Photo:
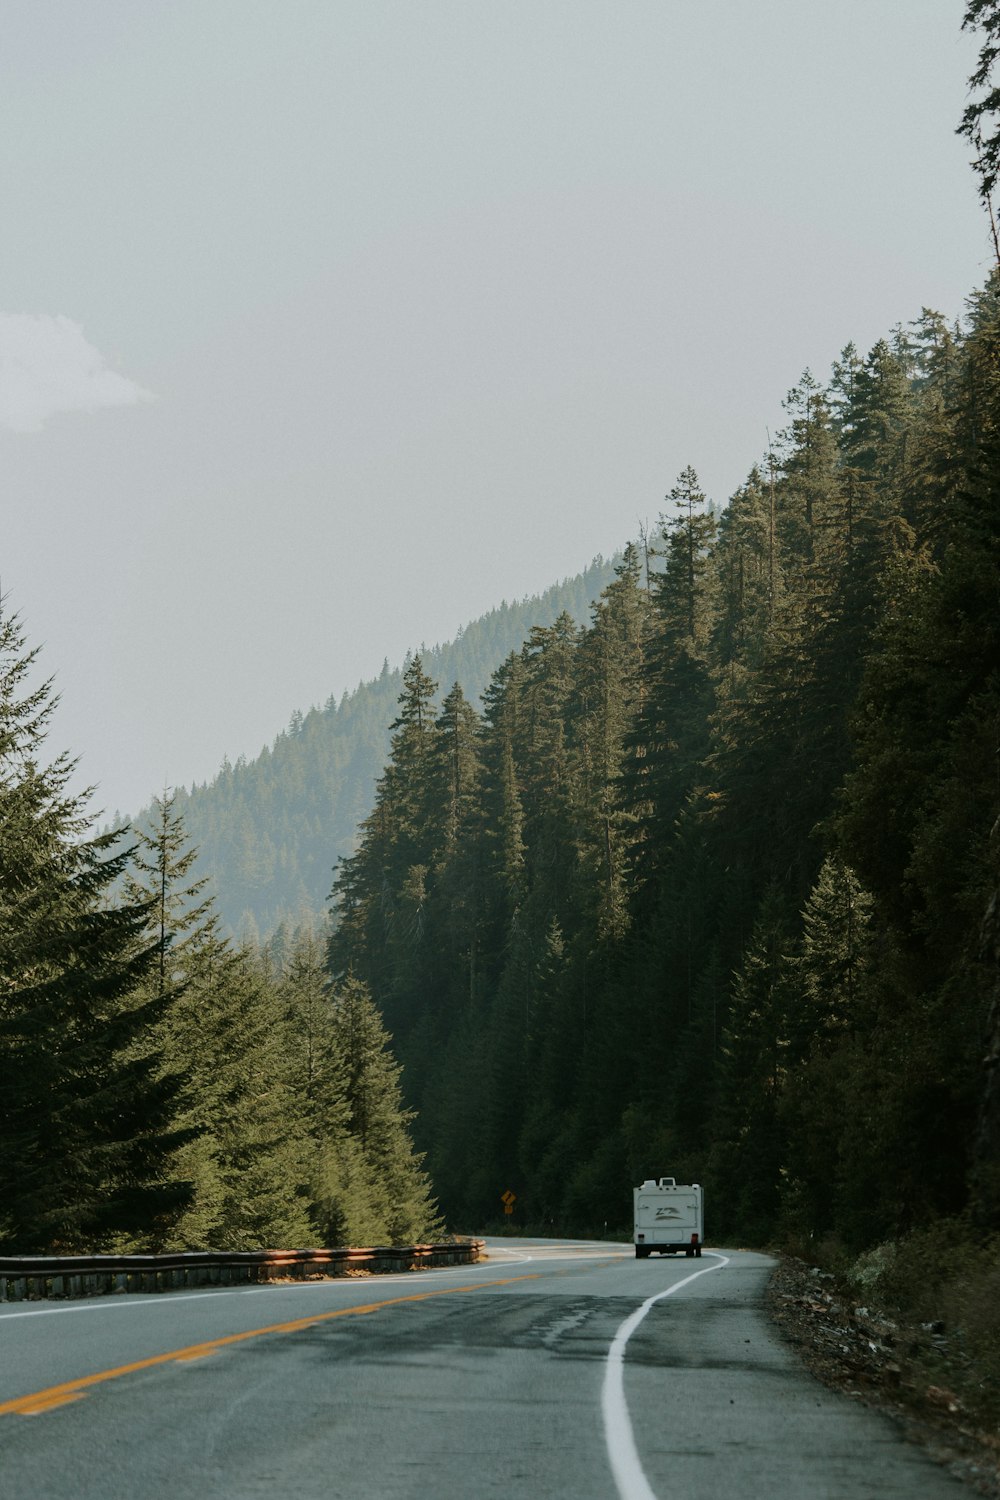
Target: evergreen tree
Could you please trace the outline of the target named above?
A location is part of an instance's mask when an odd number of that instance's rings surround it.
[[[309,1238],[308,1193],[305,1138],[285,1033],[286,1019],[274,979],[248,950],[235,950],[221,937],[213,900],[204,896],[205,877],[191,879],[197,851],[191,846],[173,793],[156,799],[150,826],[138,832],[136,853],[126,890],[146,906],[157,962],[145,985],[151,996],[172,1001],[157,1036],[164,1069],[174,1069],[186,1080],[179,1099],[191,1138],[178,1154],[175,1168],[193,1183],[193,1198],[172,1229],[170,1244],[179,1248],[254,1248],[261,1245],[301,1244]]]
[[[649,599],[641,584],[641,561],[637,548],[628,545],[613,583],[609,584],[594,607],[592,625],[580,647],[578,672],[582,707],[577,726],[583,774],[582,809],[588,828],[583,854],[596,904],[594,915],[597,938],[615,941],[623,937],[629,922],[628,866],[636,819],[625,802],[624,785],[628,741],[642,707],[649,628]]]
[[[716,666],[716,692],[726,701],[747,697],[769,649],[771,627],[784,593],[784,565],[777,534],[777,508],[773,468],[769,463],[769,478],[756,466],[731,499],[720,520],[718,541],[712,556],[715,615],[712,643],[712,659]]]
[[[801,953],[797,971],[802,1005],[801,1038],[797,1051],[807,1050],[812,1041],[825,1042],[857,1025],[859,1008],[866,997],[865,984],[872,960],[871,933],[872,900],[850,868],[829,856],[821,867],[818,879],[803,911]]]
[[[439,1224],[428,1181],[420,1166],[422,1159],[413,1149],[408,1129],[413,1117],[403,1106],[400,1085],[400,1069],[388,1050],[390,1038],[365,987],[355,978],[346,978],[334,990],[331,1033],[333,1045],[343,1071],[346,1104],[349,1111],[351,1134],[361,1154],[373,1191],[375,1220],[371,1231],[374,1238],[387,1243],[409,1243],[433,1235]]]
[[[837,823],[842,846],[877,900],[886,928],[883,942],[893,956],[891,1006],[882,1018],[882,1046],[894,1058],[893,1087],[887,1094],[882,1150],[900,1160],[897,1218],[916,1213],[918,1200],[946,1212],[962,1200],[978,1099],[986,1090],[976,1067],[986,1023],[988,984],[977,957],[979,928],[996,884],[991,867],[990,832],[1000,811],[996,773],[1000,700],[1000,581],[1000,510],[996,478],[1000,453],[1000,389],[996,375],[1000,320],[995,276],[976,305],[967,348],[953,458],[959,474],[941,476],[953,497],[945,546],[936,562],[923,553],[894,569],[884,615],[866,666],[854,722],[857,762],[847,784]],[[902,1145],[905,1138],[924,1163],[921,1189]],[[977,1162],[978,1181],[992,1181],[994,1164]],[[905,1086],[899,1080],[897,1058],[907,1057]]]
[[[998,689],[998,291],[991,281],[959,330],[927,310],[862,356],[847,346],[825,390],[807,373],[787,396],[788,426],[715,525],[690,469],[678,478],[651,573],[630,550],[581,632],[569,617],[535,630],[492,678],[482,723],[454,689],[436,719],[415,673],[377,804],[339,881],[340,924],[331,948],[337,979],[367,982],[398,1036],[410,1104],[448,1213],[481,1224],[509,1186],[530,1215],[580,1230],[627,1214],[627,1179],[668,1170],[711,1182],[717,1230],[759,1239],[832,1233],[857,1250],[924,1218],[972,1207],[983,1224],[995,1221],[995,1098],[977,1063],[996,983],[980,928],[994,898]]]
[[[783,893],[771,891],[765,897],[741,967],[734,979],[729,1013],[721,1043],[722,1056],[718,1079],[718,1112],[710,1178],[723,1224],[740,1227],[760,1241],[769,1239],[778,1223],[780,1170],[785,1156],[779,1106],[787,1072],[787,1017],[790,998],[788,952],[790,937],[785,920]]]
[[[984,34],[977,65],[969,81],[970,90],[982,91],[967,104],[958,129],[971,143],[975,153],[972,164],[979,179],[979,195],[989,215],[997,266],[1000,269],[1000,246],[992,203],[1000,162],[1000,89],[993,82],[993,68],[1000,51],[1000,7],[997,0],[968,0],[961,29],[978,30]]]
[[[518,910],[525,893],[525,842],[524,811],[515,758],[525,665],[520,656],[512,654],[494,674],[485,699],[486,730],[484,734],[483,755],[487,773],[484,783],[485,835],[490,884],[494,892],[494,947],[502,945],[502,937],[496,937],[497,928]]]
[[[625,771],[625,799],[637,826],[631,862],[637,887],[648,886],[646,900],[656,900],[677,819],[690,792],[700,779],[700,766],[708,750],[708,726],[712,703],[712,685],[707,653],[711,626],[711,586],[708,551],[716,526],[693,468],[684,469],[668,497],[677,514],[661,520],[661,539],[665,545],[664,566],[652,578],[652,628],[646,653],[646,692],[627,743],[628,759]]]
[[[280,997],[284,1005],[292,1097],[305,1134],[307,1181],[313,1236],[323,1245],[364,1245],[379,1240],[378,1191],[350,1129],[351,1113],[348,1098],[346,1061],[337,1046],[333,1000],[322,941],[309,927],[299,929],[289,941],[279,983]]]
[[[156,950],[144,939],[149,909],[142,902],[111,904],[111,893],[123,873],[129,851],[115,851],[119,833],[90,836],[83,800],[65,789],[74,764],[63,754],[47,766],[40,762],[54,701],[50,684],[29,688],[37,652],[28,651],[18,618],[5,613],[0,616],[0,1140],[0,1241],[9,1252],[96,1250],[120,1243],[147,1248],[160,1244],[190,1194],[189,1184],[170,1180],[172,1159],[189,1135],[176,1124],[178,1078],[162,1070],[152,1041],[166,1005],[159,997],[144,1003],[135,996],[155,962]]]
[[[445,698],[435,726],[428,780],[428,829],[433,841],[430,870],[430,909],[428,917],[434,935],[433,986],[443,1027],[449,1026],[462,1007],[474,997],[477,988],[482,932],[483,826],[479,803],[483,771],[480,753],[480,719],[456,682]]]
[[[334,974],[355,968],[376,994],[383,1013],[404,1030],[414,1021],[412,995],[430,989],[426,983],[428,878],[435,847],[432,807],[432,784],[436,731],[433,701],[436,685],[426,676],[419,655],[406,665],[397,719],[392,724],[390,761],[377,786],[374,810],[363,823],[357,852],[342,862],[333,885],[338,917],[331,938],[331,962]]]
[[[212,899],[203,895],[208,877],[191,878],[198,851],[189,844],[182,816],[177,809],[176,792],[165,790],[163,796],[154,798],[149,826],[134,829],[135,845],[126,879],[126,891],[132,898],[148,906],[157,955],[154,990],[162,997],[183,984],[191,963],[210,940],[218,940],[218,923]]]
[[[831,530],[835,530],[842,506],[838,476],[838,448],[826,393],[807,369],[797,385],[788,393],[784,405],[791,419],[789,426],[780,438],[783,448],[780,483],[783,493],[778,512],[783,533],[780,544],[801,565],[808,565],[818,557],[823,561],[829,550]]]
[[[294,1069],[287,1011],[280,989],[264,960],[249,950],[224,948],[214,951],[209,969],[187,993],[198,998],[197,1044],[193,1060],[197,1114],[211,1144],[212,1173],[209,1200],[216,1211],[210,1241],[223,1248],[243,1249],[306,1245],[312,1238],[309,1143]]]
[[[789,1072],[781,1107],[785,1152],[781,1176],[783,1220],[787,1229],[802,1239],[844,1227],[846,1203],[855,1197],[850,1177],[857,1163],[847,1166],[844,1121],[852,1115],[867,1113],[855,1080],[870,1076],[865,1053],[879,1007],[873,979],[875,957],[872,928],[873,902],[851,869],[834,857],[826,858],[802,914],[802,932],[798,956],[790,962],[790,1000],[787,1025]]]

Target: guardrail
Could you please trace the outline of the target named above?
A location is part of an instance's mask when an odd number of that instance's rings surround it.
[[[388,1247],[250,1251],[246,1252],[186,1252],[155,1255],[112,1255],[0,1258],[0,1302],[137,1292],[154,1292],[201,1286],[219,1286],[289,1279],[323,1279],[361,1273],[377,1274],[475,1263],[485,1258],[485,1241],[475,1239],[438,1245],[430,1244]]]

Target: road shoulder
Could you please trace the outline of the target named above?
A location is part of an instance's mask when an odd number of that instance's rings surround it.
[[[922,1382],[906,1358],[906,1344],[911,1332],[857,1305],[832,1276],[793,1257],[780,1256],[768,1284],[765,1301],[769,1319],[815,1377],[826,1386],[893,1419],[909,1441],[919,1444],[931,1457],[980,1494],[1000,1500],[1000,1439],[975,1427],[947,1387]]]

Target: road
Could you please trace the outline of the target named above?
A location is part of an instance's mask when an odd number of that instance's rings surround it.
[[[468,1496],[568,1500],[857,1500],[861,1497],[954,1500],[969,1493],[870,1411],[817,1385],[771,1332],[760,1308],[770,1262],[761,1255],[729,1251],[689,1258],[635,1260],[630,1246],[502,1240],[481,1267],[329,1282],[8,1306],[0,1312],[0,1497],[4,1500],[325,1500],[468,1500]]]

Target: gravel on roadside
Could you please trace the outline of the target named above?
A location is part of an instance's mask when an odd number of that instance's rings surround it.
[[[921,1443],[931,1455],[983,1495],[1000,1500],[1000,1437],[979,1428],[945,1379],[928,1380],[928,1362],[935,1373],[948,1367],[948,1341],[941,1325],[923,1324],[911,1328],[865,1306],[831,1274],[792,1257],[780,1256],[765,1294],[769,1316],[815,1377],[824,1384],[874,1408],[900,1423],[909,1439]]]

